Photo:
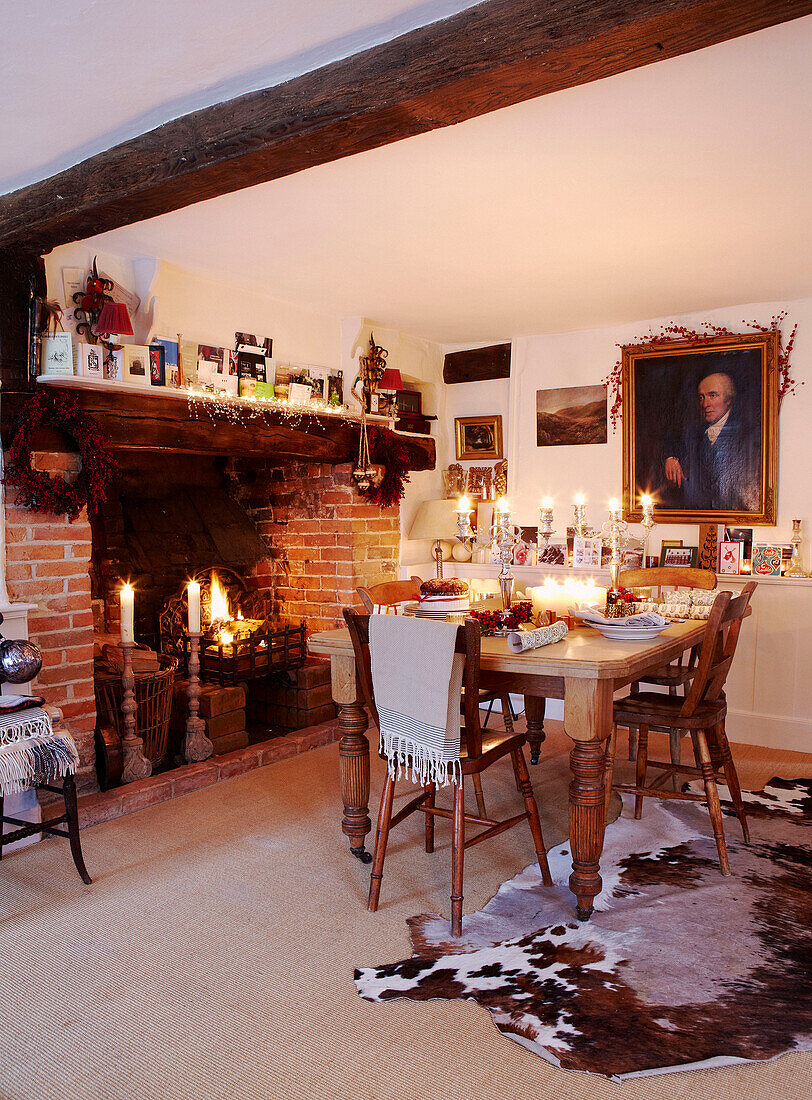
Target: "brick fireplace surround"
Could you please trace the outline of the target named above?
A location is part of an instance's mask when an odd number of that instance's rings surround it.
[[[342,608],[357,603],[355,590],[396,576],[399,541],[399,509],[370,506],[358,494],[352,482],[349,465],[303,464],[275,465],[272,460],[231,460],[223,471],[227,493],[251,516],[267,552],[251,568],[248,585],[271,594],[278,622],[306,620],[309,633],[340,625]],[[6,498],[7,584],[14,600],[37,605],[29,614],[29,636],[43,651],[43,670],[30,687],[63,711],[65,722],[78,744],[81,764],[76,780],[80,793],[98,792],[94,746],[95,708],[93,682],[93,618],[91,597],[106,597],[107,629],[115,631],[115,599],[108,598],[123,578],[105,569],[107,592],[91,591],[92,528],[84,511],[75,522],[17,507],[13,489]],[[39,452],[33,460],[36,468],[71,478],[79,469],[79,457],[70,453]],[[210,772],[197,786],[246,768],[235,762],[219,767],[213,761],[187,767]],[[315,731],[312,737],[298,735],[299,749],[313,747],[333,738]],[[159,777],[170,796],[194,784],[171,781],[171,772]],[[259,763],[267,763],[274,755],[255,745],[245,752]],[[212,562],[188,561],[189,573]],[[162,798],[140,799],[139,806]],[[293,746],[275,755],[289,755]]]

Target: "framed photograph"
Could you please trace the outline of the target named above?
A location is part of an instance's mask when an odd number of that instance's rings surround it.
[[[335,371],[328,374],[327,383],[327,401],[329,405],[336,407],[341,407],[344,403],[344,378],[343,371]]]
[[[124,357],[124,381],[127,382],[149,386],[151,370],[149,348],[141,345],[123,345]]]
[[[605,385],[570,387],[536,391],[537,447],[607,443],[607,389]]]
[[[166,386],[166,350],[161,344],[151,344],[149,347],[150,369],[150,382],[152,386]]]
[[[638,549],[634,548],[623,550],[621,557],[621,568],[624,570],[643,568],[644,564],[643,559],[644,553],[643,548]]]
[[[775,525],[777,511],[778,333],[772,332],[623,347],[622,362],[624,518],[631,521],[641,521],[640,498],[643,493],[655,497],[657,522]]]
[[[687,568],[696,566],[698,551],[698,546],[665,546],[661,547],[660,566]]]
[[[735,575],[740,573],[741,569],[741,561],[742,543],[731,541],[722,541],[719,545],[719,554],[718,573]]]
[[[503,454],[502,433],[502,415],[476,417],[455,418],[456,458],[478,460],[501,459]]]

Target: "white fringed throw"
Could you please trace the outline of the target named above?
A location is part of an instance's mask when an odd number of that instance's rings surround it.
[[[424,785],[431,782],[441,786],[460,778],[460,699],[464,666],[464,656],[455,653],[457,625],[403,616],[373,615],[369,621],[371,665],[374,696],[379,716],[381,750],[388,760],[390,776],[399,778],[405,769],[412,779]]]
[[[53,731],[49,715],[42,708],[34,707],[24,711],[0,716],[0,790],[4,796],[21,792],[30,788],[74,773],[79,763],[78,751],[72,737],[65,730]]]

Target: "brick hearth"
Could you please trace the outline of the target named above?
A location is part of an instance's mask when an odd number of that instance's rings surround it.
[[[103,630],[117,633],[118,588],[123,580],[135,580],[138,603],[152,614],[160,592],[198,569],[222,563],[237,541],[240,555],[254,558],[242,563],[250,587],[268,592],[278,622],[306,622],[309,633],[341,625],[343,607],[357,605],[356,589],[395,577],[399,543],[399,509],[374,507],[360,497],[351,479],[351,466],[316,463],[275,464],[272,460],[200,460],[211,465],[191,488],[180,481],[184,463],[172,464],[172,476],[155,479],[153,459],[146,457],[142,482],[150,507],[122,509],[115,487],[102,514],[90,524],[84,511],[75,521],[18,508],[13,491],[7,499],[8,582],[13,599],[36,606],[29,616],[29,635],[43,652],[43,671],[30,687],[60,709],[80,751],[77,787],[83,796],[98,791],[94,743],[96,717],[93,677],[93,599],[104,612]],[[185,790],[184,784],[213,782],[250,760],[266,762],[297,751],[297,734],[254,746],[100,795],[98,805],[112,807],[143,798],[159,801]],[[265,683],[248,703],[256,720],[289,728],[324,721],[333,711],[322,685],[301,683],[279,687]],[[205,492],[200,498],[201,477],[220,493],[219,522],[194,529],[191,543],[173,539],[164,576],[153,550],[172,533],[154,528],[173,516],[174,500],[181,500],[185,513],[205,516]],[[34,456],[34,467],[72,479],[80,469],[78,455],[43,451]],[[140,456],[122,453],[121,494],[137,494]],[[222,525],[236,508],[245,517],[239,540]],[[179,539],[189,532],[175,519]],[[188,557],[177,561],[182,544]],[[136,627],[145,641],[145,623]]]

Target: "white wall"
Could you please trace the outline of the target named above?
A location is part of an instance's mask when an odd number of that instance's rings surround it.
[[[622,439],[620,426],[615,434],[609,425],[608,443],[573,447],[536,447],[535,393],[537,389],[597,384],[610,373],[621,353],[617,345],[637,343],[650,329],[672,320],[696,330],[707,320],[735,331],[745,331],[743,319],[768,323],[771,317],[786,308],[789,315],[782,327],[786,339],[796,321],[798,332],[791,359],[792,372],[798,379],[812,379],[812,298],[788,302],[759,303],[639,322],[613,328],[514,339],[510,382],[465,383],[448,388],[448,449],[437,457],[443,467],[454,461],[453,420],[456,416],[489,414],[504,411],[507,386],[506,453],[509,462],[508,491],[517,524],[535,525],[539,501],[548,494],[554,499],[559,533],[571,521],[573,495],[580,491],[587,495],[589,521],[596,525],[606,519],[606,503],[611,496],[622,496]],[[758,529],[759,539],[789,541],[792,518],[803,518],[808,538],[812,541],[812,479],[808,476],[812,454],[812,380],[783,402],[779,418],[779,482],[777,527]],[[686,544],[697,543],[697,526],[663,525],[654,531],[652,545],[659,545],[660,538],[681,537]]]
[[[378,324],[367,318],[346,318],[342,323],[342,362],[345,373],[345,386],[351,385],[358,368],[358,356],[366,351],[372,332],[376,343],[388,350],[387,364],[400,371],[404,389],[418,389],[422,394],[422,412],[439,417],[432,427],[437,449],[437,464],[434,470],[412,471],[401,504],[400,523],[401,527],[400,566],[424,562],[430,558],[430,543],[424,540],[409,540],[408,533],[417,510],[423,500],[441,498],[443,493],[441,456],[448,451],[449,414],[446,407],[447,389],[442,380],[443,350],[438,344],[416,338]],[[449,422],[453,433],[453,416]]]
[[[78,242],[57,248],[45,258],[49,297],[63,301],[62,268],[68,267],[88,269],[96,254],[99,269],[141,297],[142,305],[139,316],[133,319],[136,335],[129,341],[146,340],[149,334],[172,338],[181,331],[186,339],[216,346],[233,347],[235,330],[274,338],[274,355],[278,363],[338,367],[340,360],[340,319],[266,296],[260,290],[252,291],[235,287],[233,283],[200,277],[167,262],[152,259],[132,260],[109,254],[91,252],[86,244]],[[154,302],[151,318],[149,312],[153,296]]]

